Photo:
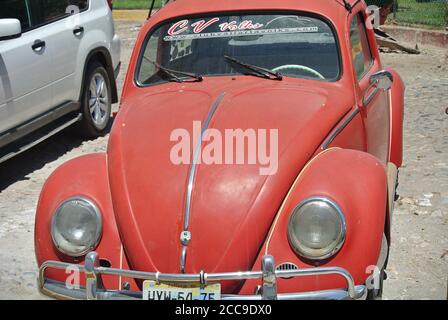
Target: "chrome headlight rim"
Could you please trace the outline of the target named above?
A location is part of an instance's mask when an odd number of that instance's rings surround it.
[[[315,261],[319,261],[326,260],[333,257],[340,251],[344,244],[346,239],[347,230],[347,226],[345,217],[342,210],[336,202],[331,199],[327,197],[321,196],[316,196],[314,197],[307,198],[298,204],[293,210],[288,223],[288,239],[291,246],[295,253],[301,257],[308,260]],[[324,254],[312,256],[300,249],[301,245],[299,241],[295,236],[293,228],[294,228],[293,223],[297,215],[300,214],[300,209],[304,206],[308,204],[315,202],[322,202],[330,206],[337,213],[339,218],[341,222],[341,231],[340,235],[339,240],[336,244],[332,250]]]
[[[52,217],[51,224],[51,230],[50,232],[53,244],[58,251],[67,256],[75,258],[79,258],[84,256],[95,249],[101,241],[103,230],[102,214],[99,208],[93,200],[84,196],[75,196],[65,200],[59,204],[55,212]],[[92,208],[95,215],[95,222],[97,226],[97,232],[95,233],[95,237],[96,241],[89,246],[84,250],[77,253],[71,252],[65,249],[60,246],[55,238],[56,218],[60,214],[62,209],[66,204],[75,201],[83,202]]]

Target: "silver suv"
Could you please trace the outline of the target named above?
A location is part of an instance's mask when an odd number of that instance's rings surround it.
[[[120,66],[120,39],[115,33],[112,15],[112,1],[108,0],[0,0],[0,163],[22,152],[71,125],[76,124],[82,135],[91,138],[102,135],[107,129],[111,113],[111,104],[118,101],[116,79]]]

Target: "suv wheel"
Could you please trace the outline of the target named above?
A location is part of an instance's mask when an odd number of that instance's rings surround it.
[[[82,99],[81,99],[83,118],[80,124],[80,130],[81,134],[90,138],[95,138],[104,134],[108,128],[111,114],[111,99],[112,97],[110,80],[107,72],[103,65],[98,62],[94,62],[89,65],[84,84]]]

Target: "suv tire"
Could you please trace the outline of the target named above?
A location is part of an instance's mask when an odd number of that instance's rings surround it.
[[[112,97],[111,82],[108,73],[102,64],[97,61],[92,61],[88,66],[83,87],[81,99],[81,109],[83,117],[78,127],[81,135],[90,138],[96,138],[105,134],[109,127],[112,105]]]

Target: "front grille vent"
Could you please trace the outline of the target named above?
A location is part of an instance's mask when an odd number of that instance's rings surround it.
[[[277,271],[297,270],[300,268],[293,263],[287,262],[285,263],[279,264],[276,268]],[[291,279],[291,277],[282,277],[282,279]]]

